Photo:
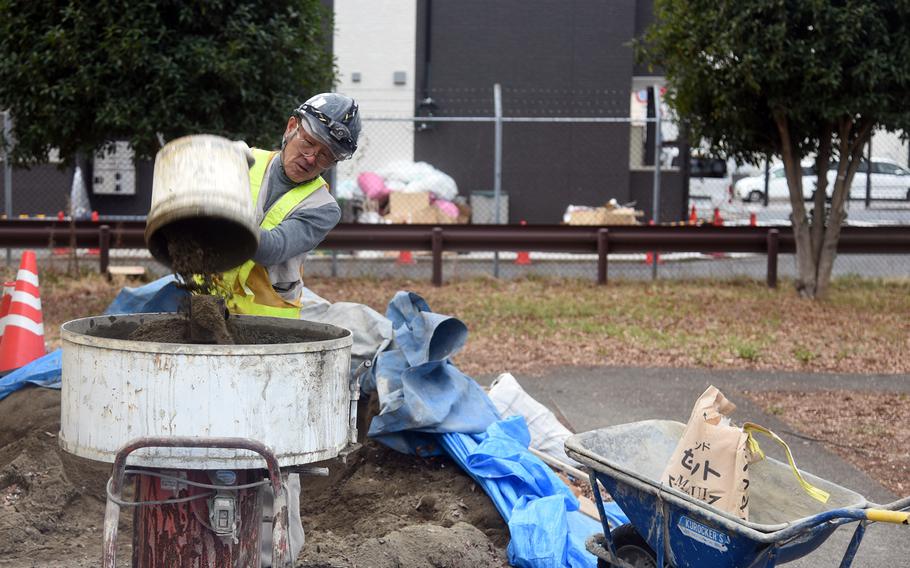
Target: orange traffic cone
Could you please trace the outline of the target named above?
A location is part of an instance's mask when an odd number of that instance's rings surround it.
[[[715,226],[723,226],[724,221],[719,210],[719,208],[715,208],[714,211],[712,223]]]
[[[690,225],[695,225],[698,223],[698,219],[696,207],[695,205],[692,205],[688,221]]]
[[[750,214],[749,225],[753,227],[757,226],[757,216],[755,212],[751,212]]]
[[[519,251],[515,260],[513,264],[520,265],[531,265],[531,260],[530,255],[528,251]],[[525,226],[527,225],[526,220],[521,220],[519,225]]]
[[[3,285],[3,293],[2,300],[0,300],[0,338],[2,338],[4,326],[5,326],[5,317],[9,312],[13,291],[14,293],[15,282],[5,282]]]
[[[397,261],[396,260],[397,264],[415,264],[416,262],[412,255],[411,251],[400,251]]]
[[[4,373],[21,367],[46,354],[36,258],[34,251],[25,251],[22,257],[8,313],[4,318],[4,331],[0,349],[0,373]]]

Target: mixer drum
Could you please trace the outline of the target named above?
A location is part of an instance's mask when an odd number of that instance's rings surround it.
[[[270,343],[237,345],[205,345],[133,341],[126,338],[142,323],[177,317],[173,314],[135,314],[120,316],[101,316],[74,320],[63,324],[61,445],[64,450],[91,460],[113,462],[116,452],[130,440],[148,436],[238,437],[262,441],[274,452],[281,467],[331,459],[352,442],[354,415],[350,374],[351,331],[334,326],[298,320],[252,316],[230,316],[233,324]],[[239,470],[263,467],[262,459],[250,451],[207,448],[146,448],[133,453],[127,463],[145,467],[200,470],[223,469]]]

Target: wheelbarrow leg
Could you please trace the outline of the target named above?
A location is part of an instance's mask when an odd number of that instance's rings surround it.
[[[777,561],[777,557],[779,548],[774,544],[768,554],[767,561],[764,568],[775,568]]]
[[[851,565],[860,545],[865,533],[867,522],[865,521],[860,521],[857,526],[850,543],[847,549],[840,565],[840,568],[849,568]]]
[[[589,480],[595,497],[595,501],[601,521],[602,527],[604,531],[604,540],[611,555],[614,556],[617,554],[614,546],[608,519],[603,504],[603,499],[599,489],[599,484],[595,474],[592,470],[589,474]]]

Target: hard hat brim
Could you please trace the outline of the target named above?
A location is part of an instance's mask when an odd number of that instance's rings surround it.
[[[341,161],[349,159],[353,153],[351,149],[347,148],[328,134],[325,125],[320,122],[319,119],[303,111],[297,115],[302,115],[303,121],[302,123],[307,133],[327,147],[333,155],[336,161]]]

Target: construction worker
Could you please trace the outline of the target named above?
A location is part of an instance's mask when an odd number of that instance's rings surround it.
[[[288,120],[279,151],[242,148],[251,153],[250,182],[251,196],[260,229],[259,245],[253,257],[240,266],[224,274],[223,283],[231,292],[227,305],[232,313],[294,318],[301,318],[301,297],[304,290],[301,271],[306,255],[320,244],[327,234],[340,220],[340,209],[321,174],[341,161],[351,158],[356,149],[361,123],[356,102],[349,97],[335,93],[322,93],[311,98],[294,110]],[[288,474],[283,481],[288,494],[288,539],[292,559],[296,559],[303,545],[304,535],[299,511],[300,483],[298,474]],[[261,566],[271,566],[271,520],[265,520],[262,527]],[[272,515],[273,499],[268,490],[262,493],[264,518]]]
[[[348,302],[328,302],[303,286],[301,268],[307,253],[315,248],[340,219],[340,210],[320,174],[340,161],[351,158],[356,149],[361,126],[357,105],[353,99],[337,93],[322,93],[311,98],[294,110],[288,121],[279,152],[252,149],[250,177],[251,193],[260,227],[260,244],[252,259],[224,275],[224,285],[230,289],[228,307],[232,313],[297,318],[336,325],[353,331],[352,367],[371,359],[391,343],[392,335],[391,322],[366,305]]]
[[[299,318],[303,288],[301,269],[307,254],[320,244],[326,235],[340,220],[340,209],[321,174],[339,161],[351,158],[356,149],[361,123],[357,104],[352,98],[336,93],[323,93],[312,97],[295,109],[289,118],[279,152],[253,149],[250,176],[251,195],[260,228],[260,243],[252,259],[224,274],[224,284],[231,292],[227,307],[234,313],[280,317]]]

